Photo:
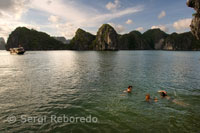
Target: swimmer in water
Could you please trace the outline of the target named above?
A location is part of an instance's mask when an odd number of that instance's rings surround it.
[[[154,99],[154,102],[158,102],[158,98],[156,96]]]
[[[151,94],[146,94],[145,99],[147,102],[148,102],[152,101],[150,95]],[[154,102],[158,102],[158,98],[156,96],[154,99]]]
[[[169,101],[170,98],[167,94],[167,92],[163,90],[159,91],[157,92],[159,92],[161,97],[163,98],[167,98]]]
[[[132,86],[128,86],[127,90],[123,92],[126,92],[131,93],[132,89]]]
[[[145,99],[148,103],[150,100],[150,94],[146,94]]]
[[[190,104],[183,103],[185,102],[177,101],[177,100],[172,98],[172,99],[168,96],[166,91],[162,90],[163,91],[157,91],[159,92],[161,97],[164,98],[166,98],[172,102],[178,105],[184,106],[188,106]]]
[[[166,97],[167,96],[167,92],[165,91],[160,91],[160,95],[163,97]]]

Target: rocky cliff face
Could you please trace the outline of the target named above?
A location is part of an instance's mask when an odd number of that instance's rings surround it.
[[[0,50],[5,50],[5,42],[4,38],[0,37]]]
[[[129,33],[124,35],[120,35],[119,38],[119,49],[122,50],[140,50],[151,49],[148,43],[147,42],[143,37],[141,33],[137,31],[133,31]]]
[[[107,24],[105,24],[101,26],[97,33],[96,39],[94,43],[95,47],[94,49],[97,50],[118,50],[118,35],[114,28],[111,26]]]
[[[199,41],[200,37],[200,0],[187,0],[187,5],[190,7],[195,9],[196,13],[192,15],[194,16],[190,26],[191,28],[191,32],[192,30],[193,36],[194,34]]]
[[[61,43],[63,42],[58,41],[52,37],[51,38],[48,34],[31,29],[31,30],[27,28],[23,27],[18,27],[10,34],[6,45],[6,50],[9,50],[11,48],[18,47],[18,45],[24,46],[25,50],[60,50],[67,49],[67,48],[66,44]]]
[[[164,32],[159,29],[151,29],[143,33],[143,37],[147,42],[150,46],[152,48],[150,49],[160,50],[164,47],[165,43],[165,40],[168,35]]]
[[[193,36],[191,32],[188,32],[180,34],[174,33],[172,34],[167,37],[165,41],[165,45],[163,49],[164,50],[200,50],[200,41],[199,41]]]
[[[93,45],[92,44],[95,39],[95,36],[81,29],[78,29],[76,32],[76,33],[75,37],[71,40],[70,45],[71,49],[74,50],[91,50],[93,49]]]

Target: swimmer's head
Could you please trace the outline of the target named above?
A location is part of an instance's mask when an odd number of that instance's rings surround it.
[[[158,92],[161,94],[159,95],[163,97],[167,96],[167,92],[163,90]]]
[[[158,100],[157,96],[156,98],[155,96],[154,101],[157,102]]]
[[[167,96],[167,93],[166,92],[162,92],[159,94],[163,97]]]
[[[128,86],[128,88],[132,88],[132,86]]]
[[[151,100],[150,99],[150,94],[146,94],[145,99],[147,101]]]

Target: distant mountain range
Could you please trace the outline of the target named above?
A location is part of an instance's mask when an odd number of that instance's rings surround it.
[[[10,35],[7,42],[6,47],[7,50],[12,47],[16,47],[20,44],[27,50],[98,50],[102,51],[107,50],[161,50],[200,50],[200,42],[193,36],[191,32],[189,32],[178,34],[176,33],[168,34],[164,32],[159,29],[151,29],[147,31],[142,34],[138,31],[133,31],[129,33],[122,35],[117,34],[117,33],[113,27],[107,24],[103,24],[99,29],[96,36],[92,34],[81,29],[77,30],[75,35],[71,41],[67,41],[64,37],[51,37],[47,34],[43,32],[39,32],[35,30],[31,30],[24,27],[19,27],[14,30]]]
[[[64,37],[52,37],[55,39],[59,41],[60,41],[65,44],[69,44],[71,40],[66,40],[66,38]]]
[[[147,31],[142,34],[138,31],[133,31],[127,34],[121,35],[117,34],[114,28],[107,24],[103,24],[99,29],[96,36],[89,33],[81,29],[78,29],[75,36],[72,40],[70,44],[70,48],[74,50],[200,50],[200,41],[199,41],[189,32],[178,34],[176,33],[168,34],[164,32],[159,29],[151,29]]]
[[[5,50],[5,42],[4,38],[0,37],[0,50]]]

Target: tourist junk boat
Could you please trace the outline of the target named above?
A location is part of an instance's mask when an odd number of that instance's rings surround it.
[[[23,55],[25,52],[24,48],[20,46],[17,48],[10,48],[10,53],[13,54]]]

